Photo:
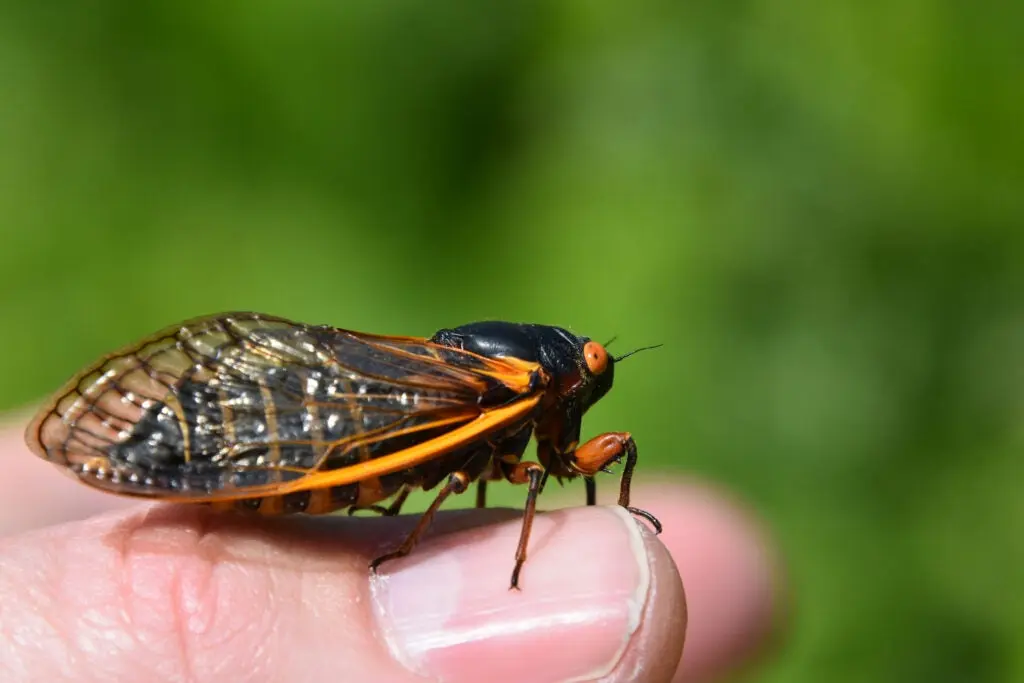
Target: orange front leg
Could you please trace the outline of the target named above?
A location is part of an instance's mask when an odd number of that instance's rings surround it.
[[[610,466],[618,462],[625,456],[626,462],[622,474],[618,504],[636,515],[648,520],[659,534],[663,531],[660,521],[649,512],[630,506],[631,481],[637,460],[637,448],[634,440],[628,432],[609,432],[598,436],[578,447],[571,457],[571,466],[586,478],[587,488],[587,501],[588,505],[597,500],[592,478],[599,472],[611,472]]]

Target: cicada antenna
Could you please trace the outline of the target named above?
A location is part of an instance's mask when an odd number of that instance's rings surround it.
[[[634,349],[622,355],[613,358],[614,362],[618,362],[633,355],[642,351],[644,351],[658,348],[664,345],[660,343],[653,345],[647,346]]]

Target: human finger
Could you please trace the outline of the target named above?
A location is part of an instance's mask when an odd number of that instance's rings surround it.
[[[656,515],[665,526],[660,538],[673,557],[685,584],[688,609],[686,649],[674,681],[678,683],[703,683],[720,680],[747,666],[766,650],[776,633],[784,587],[781,565],[769,533],[759,518],[733,495],[716,486],[679,477],[660,476],[656,482],[649,476],[637,479],[632,488],[632,502]],[[613,503],[618,496],[618,486],[599,486],[598,502]],[[556,503],[579,504],[580,491],[559,492],[554,498]]]
[[[520,592],[509,591],[509,571],[521,524],[518,510],[455,511],[438,516],[436,531],[409,556],[383,565],[376,579],[366,570],[369,559],[401,542],[416,517],[374,519],[332,518],[253,519],[187,506],[148,506],[0,539],[0,627],[8,636],[0,645],[0,680],[147,681],[322,681],[326,680],[441,681],[670,681],[682,646],[687,617],[679,576],[667,550],[619,507],[576,508],[537,516]]]
[[[130,508],[138,503],[135,501],[110,495],[83,485],[69,476],[65,476],[54,466],[31,453],[25,444],[24,431],[29,418],[28,412],[21,411],[0,417],[0,456],[4,465],[0,473],[0,498],[4,503],[0,510],[0,537],[64,522],[81,519],[106,511]]]

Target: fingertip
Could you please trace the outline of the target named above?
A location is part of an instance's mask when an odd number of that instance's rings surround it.
[[[508,591],[508,581],[522,520],[446,534],[387,568],[374,584],[376,615],[396,658],[418,674],[453,683],[486,679],[494,681],[669,681],[676,666],[686,624],[686,608],[679,576],[668,551],[624,510],[616,506],[559,510],[536,517],[519,591]]]
[[[299,677],[325,671],[355,671],[384,680],[408,680],[403,669],[431,667],[439,680],[582,681],[670,681],[686,629],[686,604],[673,559],[658,539],[618,506],[568,510],[537,516],[520,592],[508,592],[508,580],[522,523],[518,510],[459,511],[439,516],[433,533],[407,558],[384,569],[381,581],[370,580],[366,565],[376,551],[394,548],[418,518],[258,520],[216,515],[202,508],[155,505],[129,513],[119,512],[6,540],[10,548],[20,547],[25,572],[46,556],[48,570],[35,577],[41,593],[51,594],[48,622],[78,624],[83,612],[101,616],[128,642],[168,647],[163,664],[194,672],[196,680],[211,680],[227,672],[251,672],[260,681],[286,670]],[[137,652],[131,649],[104,661],[112,680],[129,680]],[[17,560],[0,577],[0,593],[17,594]],[[405,639],[405,650],[394,662],[394,634],[381,627],[382,618]],[[73,551],[76,571],[68,576],[60,571]],[[131,614],[131,625],[117,620]]]
[[[745,665],[760,652],[775,628],[782,595],[783,571],[768,531],[752,511],[733,496],[712,485],[700,483],[660,483],[637,486],[634,499],[657,514],[664,522],[665,530],[659,537],[673,555],[685,583],[689,615],[686,651],[675,680],[693,682],[714,680]]]
[[[609,676],[601,679],[602,683],[612,683],[642,681],[649,683],[671,682],[678,668],[681,657],[685,657],[689,613],[685,589],[677,566],[667,547],[651,532],[643,530],[643,538],[651,575],[651,581],[642,620],[620,662]]]

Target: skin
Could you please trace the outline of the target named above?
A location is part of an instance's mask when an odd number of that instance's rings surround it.
[[[22,443],[23,413],[0,424],[0,455],[6,464],[0,487],[0,681],[270,681],[369,680],[400,683],[430,680],[586,680],[695,683],[719,680],[762,653],[776,619],[779,580],[771,544],[756,518],[724,493],[693,482],[635,483],[633,500],[662,519],[666,531],[656,538],[615,507],[579,508],[580,490],[550,492],[541,499],[546,509],[573,505],[538,517],[520,593],[507,591],[520,514],[518,510],[460,510],[440,514],[433,530],[411,556],[382,566],[380,576],[371,579],[365,567],[370,558],[401,541],[417,517],[256,519],[208,513],[200,508],[139,503],[91,491],[30,454]],[[614,503],[614,486],[604,485],[601,504]]]

